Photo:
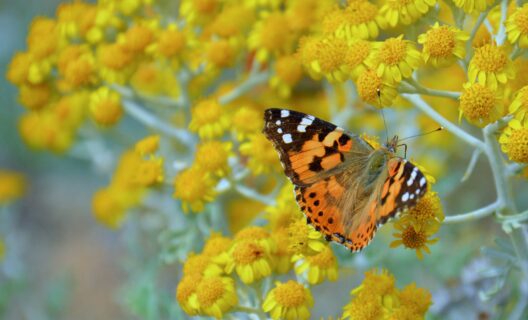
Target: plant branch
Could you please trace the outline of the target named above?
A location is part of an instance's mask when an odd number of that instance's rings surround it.
[[[399,92],[418,94],[433,96],[449,98],[455,100],[456,100],[460,97],[460,93],[458,92],[449,91],[433,89],[424,87],[413,79],[409,79],[404,82],[408,84],[413,88],[411,89],[409,88],[401,90]]]
[[[465,182],[470,176],[474,170],[475,167],[480,156],[482,152],[483,151],[479,149],[475,149],[472,154],[469,164],[462,178],[461,177],[461,182]]]
[[[267,81],[269,77],[269,72],[257,72],[255,73],[251,73],[249,77],[242,83],[240,85],[229,92],[221,96],[218,100],[220,104],[224,105],[229,103],[238,98],[251,89],[256,86]]]
[[[470,221],[476,220],[490,215],[497,211],[500,207],[500,202],[496,201],[491,204],[476,210],[467,213],[448,216],[446,216],[443,222],[445,224],[451,224]]]
[[[413,94],[403,94],[404,97],[410,101],[419,109],[441,125],[447,130],[454,134],[461,139],[467,143],[481,150],[484,150],[485,146],[483,142],[469,134],[445,118],[431,107],[428,103],[423,100],[419,95]]]

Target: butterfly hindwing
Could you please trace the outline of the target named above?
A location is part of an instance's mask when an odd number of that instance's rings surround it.
[[[267,109],[265,113],[265,123],[264,132],[268,139],[272,141],[278,152],[286,174],[294,184],[306,186],[343,169],[343,163],[354,153],[368,153],[371,147],[358,137],[350,134],[335,125],[310,115],[288,109]]]

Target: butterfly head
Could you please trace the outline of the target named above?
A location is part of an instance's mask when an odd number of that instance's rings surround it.
[[[398,145],[399,139],[399,138],[396,134],[392,139],[385,144],[385,148],[389,151],[393,153],[395,153]]]

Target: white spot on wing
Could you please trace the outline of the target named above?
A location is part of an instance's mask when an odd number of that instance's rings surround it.
[[[415,198],[415,195],[413,194],[411,194],[410,197],[411,200]]]
[[[301,122],[300,124],[303,125],[308,126],[312,124],[313,122],[313,120],[306,117],[304,117]]]
[[[426,184],[426,180],[425,177],[422,177],[420,180],[420,187],[422,187]]]
[[[417,170],[419,170],[415,167],[412,172],[410,177],[407,182],[407,186],[411,186],[413,183],[416,177],[417,174]]]
[[[306,132],[306,126],[304,125],[298,125],[297,127],[297,131],[300,132]]]
[[[401,198],[402,201],[404,202],[408,201],[409,197],[410,196],[408,192],[407,192],[403,194]]]
[[[420,194],[421,189],[416,189],[415,193],[418,195],[419,194]]]
[[[278,128],[277,131],[280,135],[281,134],[283,133],[283,130],[280,128]]]
[[[288,144],[292,142],[293,141],[292,138],[291,134],[284,134],[282,137],[283,141]]]
[[[281,118],[285,118],[289,116],[290,114],[289,110],[281,110]]]
[[[313,115],[307,115],[306,118],[313,121],[315,118]]]
[[[277,126],[280,126],[281,124],[281,120],[278,120],[275,122]]]

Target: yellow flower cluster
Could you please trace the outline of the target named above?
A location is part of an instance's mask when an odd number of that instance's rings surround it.
[[[362,319],[366,320],[387,319],[421,319],[425,318],[425,314],[432,302],[430,293],[424,289],[416,287],[414,283],[407,286],[400,290],[395,285],[395,278],[386,270],[373,270],[365,273],[365,277],[361,285],[351,291],[353,298],[351,302],[344,307],[343,319]]]
[[[164,177],[163,158],[157,154],[159,143],[159,136],[153,135],[138,141],[134,147],[124,152],[120,158],[109,185],[101,189],[94,194],[92,201],[93,211],[96,219],[105,226],[112,228],[117,228],[121,226],[125,219],[129,209],[140,204],[146,192],[150,188],[154,188],[164,181]]]

